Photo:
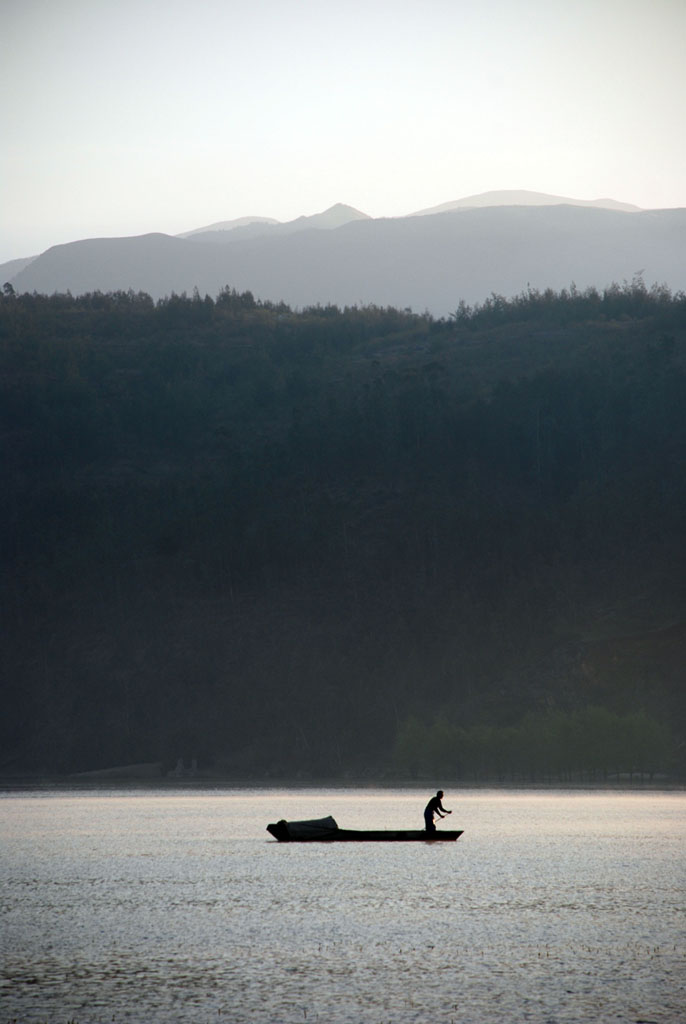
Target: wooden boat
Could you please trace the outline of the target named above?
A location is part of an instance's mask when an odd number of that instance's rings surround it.
[[[463,834],[463,830],[439,831],[428,833],[424,830],[356,830],[340,829],[332,816],[326,818],[294,822],[281,821],[267,825],[267,831],[280,842],[347,842],[364,841],[368,842],[409,841],[419,842],[454,841]]]

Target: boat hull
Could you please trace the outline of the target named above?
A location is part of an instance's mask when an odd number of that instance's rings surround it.
[[[336,828],[323,829],[307,834],[299,834],[296,830],[289,832],[288,823],[282,821],[267,826],[267,831],[280,842],[392,842],[418,842],[455,841],[463,834],[463,830],[439,831],[428,833],[424,830],[352,830]]]

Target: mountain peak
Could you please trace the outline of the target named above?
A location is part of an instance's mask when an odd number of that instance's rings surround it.
[[[354,221],[371,219],[368,215],[346,204],[337,203],[320,213],[309,216],[302,216],[282,225],[283,228],[293,229],[297,228],[298,230],[311,228],[322,229],[332,229]]]
[[[362,220],[371,219],[368,215],[347,204],[337,203],[332,206],[323,212],[320,216],[329,216],[341,219],[345,218],[346,221],[353,220]]]

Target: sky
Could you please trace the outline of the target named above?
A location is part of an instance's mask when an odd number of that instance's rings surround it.
[[[91,237],[183,232],[215,222],[253,215],[288,220],[344,202],[374,217],[399,216],[488,190],[527,189],[580,199],[608,197],[647,208],[686,206],[686,133],[684,129],[686,0],[285,0],[0,0],[0,261],[39,254],[51,245]]]

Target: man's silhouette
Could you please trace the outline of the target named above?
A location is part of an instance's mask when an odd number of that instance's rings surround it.
[[[443,790],[438,790],[435,796],[430,799],[424,811],[425,828],[427,833],[436,833],[436,828],[434,822],[434,814],[441,818],[447,814],[451,814],[452,811],[445,809],[442,804],[442,799],[444,795]]]

